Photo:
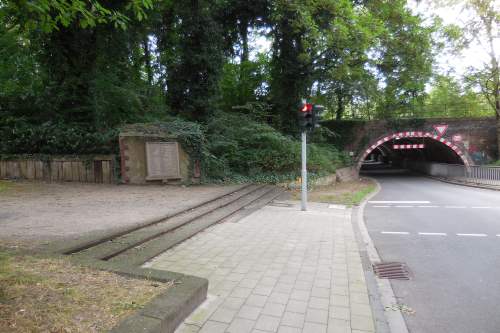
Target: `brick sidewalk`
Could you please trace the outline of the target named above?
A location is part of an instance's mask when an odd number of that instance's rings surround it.
[[[312,204],[308,212],[301,212],[298,206],[288,207],[268,206],[235,223],[227,222],[213,226],[154,259],[147,266],[204,277],[209,280],[208,299],[177,329],[176,333],[195,332],[232,332],[236,333],[257,332],[343,332],[374,332],[373,318],[359,252],[350,220],[350,210],[333,209],[324,204]]]

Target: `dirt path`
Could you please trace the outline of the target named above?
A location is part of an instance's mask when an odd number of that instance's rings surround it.
[[[18,182],[8,182],[2,181],[2,189],[0,193],[0,242],[6,245],[18,244],[32,246],[58,239],[75,238],[86,233],[122,227],[167,214],[174,210],[188,207],[226,192],[231,189],[235,189],[239,186],[193,186],[189,187],[163,186],[143,186],[80,184],[73,183],[57,184]]]

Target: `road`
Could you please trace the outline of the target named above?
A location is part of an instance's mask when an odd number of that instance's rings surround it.
[[[404,304],[415,310],[415,314],[404,314],[409,331],[413,333],[432,333],[436,332],[471,333],[500,332],[500,191],[487,190],[458,186],[407,174],[379,174],[374,177],[380,182],[382,190],[367,204],[364,214],[366,226],[383,261],[398,261],[407,263],[412,275],[411,280],[407,281],[395,280],[391,281],[396,297]]]

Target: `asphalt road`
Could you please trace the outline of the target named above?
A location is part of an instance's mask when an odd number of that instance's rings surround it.
[[[365,223],[382,260],[406,262],[411,271],[412,276],[410,281],[391,280],[394,291],[400,302],[413,309],[416,314],[405,314],[408,330],[413,333],[443,333],[447,332],[462,333],[500,332],[500,191],[485,190],[448,184],[422,177],[393,173],[386,175],[380,174],[372,175],[381,183],[382,190],[367,204],[365,212]]]

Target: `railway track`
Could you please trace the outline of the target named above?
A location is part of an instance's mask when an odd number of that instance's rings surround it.
[[[274,186],[253,184],[244,186],[234,191],[215,198],[182,211],[177,212],[167,217],[128,229],[100,239],[92,240],[65,250],[63,254],[90,258],[112,263],[139,266],[156,256],[212,225],[225,221],[235,221],[270,202],[282,193],[283,189]]]

